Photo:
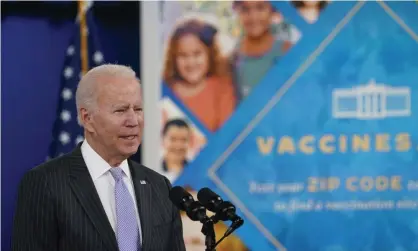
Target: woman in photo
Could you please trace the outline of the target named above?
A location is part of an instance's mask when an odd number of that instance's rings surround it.
[[[213,131],[218,130],[234,111],[236,103],[236,99],[226,61],[222,56],[216,39],[217,29],[210,25],[195,19],[191,19],[184,22],[177,27],[170,38],[165,59],[163,78],[175,94],[208,130]]]
[[[273,65],[285,54],[292,44],[289,40],[282,38],[290,36],[287,34],[283,34],[283,27],[274,23],[278,16],[276,11],[269,1],[234,1],[233,6],[234,10],[238,13],[238,17],[243,33],[238,42],[232,57],[232,64],[234,81],[238,91],[238,95],[240,99],[245,98],[251,91],[264,77]],[[290,26],[284,26],[290,33]]]

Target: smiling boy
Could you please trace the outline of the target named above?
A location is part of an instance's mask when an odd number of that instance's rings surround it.
[[[277,13],[269,1],[234,1],[233,6],[237,13],[240,24],[243,30],[242,36],[238,42],[232,57],[232,65],[234,80],[237,90],[237,95],[239,99],[245,98],[251,91],[262,79],[268,71],[289,48],[291,44],[290,41],[285,41],[279,38],[281,36],[274,31],[273,19]]]

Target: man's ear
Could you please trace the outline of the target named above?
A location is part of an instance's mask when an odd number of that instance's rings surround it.
[[[80,119],[83,126],[87,131],[91,132],[91,133],[95,131],[93,126],[92,125],[92,114],[88,110],[84,108],[80,108],[79,112],[80,116]]]

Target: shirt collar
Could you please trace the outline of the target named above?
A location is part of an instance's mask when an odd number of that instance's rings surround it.
[[[83,156],[85,162],[93,181],[95,181],[100,177],[109,171],[112,167],[93,149],[89,144],[85,138],[81,146],[82,157]],[[128,162],[127,160],[124,160],[119,167],[120,167],[128,178],[131,179],[131,175],[129,167]]]

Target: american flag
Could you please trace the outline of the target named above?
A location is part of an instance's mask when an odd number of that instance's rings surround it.
[[[81,40],[84,31],[87,42],[89,69],[104,63],[104,56],[100,49],[99,42],[94,23],[94,19],[91,6],[91,3],[87,2],[87,4],[81,12],[84,18],[77,17],[74,37],[67,49],[61,79],[61,86],[59,96],[59,102],[57,114],[53,129],[53,138],[50,146],[48,159],[60,156],[73,150],[76,145],[83,140],[83,129],[79,124],[77,118],[77,112],[75,98],[76,89],[79,81],[83,73],[82,54],[83,44]]]

